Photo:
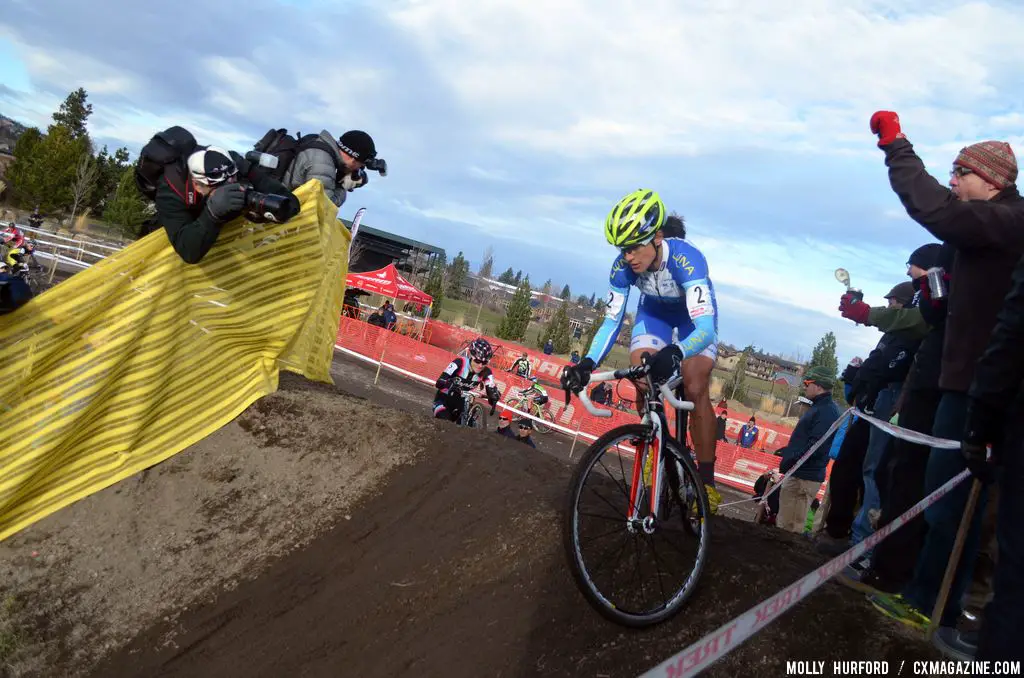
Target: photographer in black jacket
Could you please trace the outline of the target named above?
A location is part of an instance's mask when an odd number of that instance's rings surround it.
[[[250,220],[259,222],[268,221],[283,223],[298,214],[300,207],[298,199],[279,182],[269,177],[265,172],[236,153],[210,146],[200,147],[187,155],[183,162],[179,160],[167,164],[153,183],[155,190],[156,222],[164,228],[174,249],[186,263],[195,264],[202,260],[219,236],[222,225],[245,213]]]

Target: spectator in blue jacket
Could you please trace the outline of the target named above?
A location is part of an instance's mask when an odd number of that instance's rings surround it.
[[[750,448],[755,445],[760,431],[756,425],[755,417],[751,416],[747,424],[744,425],[741,429],[738,442],[741,447],[746,448]]]
[[[781,449],[780,472],[787,473],[797,460],[822,439],[841,414],[831,396],[836,377],[823,367],[812,367],[804,376],[805,395],[812,404],[799,420],[787,445]],[[807,513],[825,477],[831,441],[825,440],[805,463],[786,478],[780,491],[780,509],[776,525],[793,532],[802,533]]]

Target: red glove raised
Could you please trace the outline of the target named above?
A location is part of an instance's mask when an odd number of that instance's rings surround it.
[[[852,320],[860,324],[867,325],[870,310],[870,306],[864,302],[856,300],[852,294],[847,293],[842,296],[839,308],[842,317]]]
[[[890,111],[877,111],[871,116],[870,123],[870,130],[879,137],[878,145],[880,148],[889,145],[898,138],[906,138],[902,132],[898,115],[894,112]]]

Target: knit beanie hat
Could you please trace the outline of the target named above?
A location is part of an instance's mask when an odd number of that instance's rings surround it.
[[[929,243],[918,248],[911,254],[908,260],[908,265],[913,265],[925,270],[927,270],[938,265],[940,256],[942,249],[942,245],[935,243]]]
[[[1000,189],[1004,189],[1014,184],[1018,174],[1017,162],[1011,147],[1008,143],[997,141],[983,141],[963,148],[954,162],[954,166],[959,166],[973,171],[986,181]]]

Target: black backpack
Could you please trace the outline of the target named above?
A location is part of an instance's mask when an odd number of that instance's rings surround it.
[[[278,157],[278,166],[272,170],[268,168],[263,169],[275,179],[282,182],[288,169],[298,153],[309,148],[318,148],[327,152],[333,160],[340,175],[347,171],[342,164],[337,150],[322,140],[318,134],[312,134],[302,135],[298,132],[294,137],[284,128],[269,130],[254,146],[255,151]]]
[[[150,200],[154,200],[158,181],[165,173],[169,166],[177,166],[181,170],[178,175],[184,177],[187,159],[198,147],[196,140],[190,132],[179,126],[174,126],[156,134],[141,150],[134,174],[139,191]]]

